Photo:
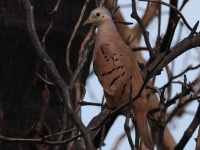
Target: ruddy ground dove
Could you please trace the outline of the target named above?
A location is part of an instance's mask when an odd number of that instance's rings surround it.
[[[117,108],[125,103],[130,100],[130,94],[133,99],[138,93],[143,83],[143,80],[140,73],[140,69],[138,66],[137,62],[134,57],[134,55],[130,48],[126,45],[120,36],[114,23],[111,16],[110,12],[106,9],[102,7],[103,8],[98,8],[92,11],[89,17],[84,24],[92,23],[97,26],[98,30],[97,31],[95,45],[93,55],[93,64],[94,70],[104,90],[107,105],[112,108],[114,107]],[[135,118],[137,125],[139,133],[143,142],[147,149],[153,149],[153,146],[150,134],[148,129],[147,122],[147,116],[146,118],[147,110],[147,103],[145,91],[143,91],[140,98],[134,101],[131,105],[131,111]],[[130,92],[130,88],[132,91]]]

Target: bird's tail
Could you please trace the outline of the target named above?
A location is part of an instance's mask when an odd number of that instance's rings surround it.
[[[144,109],[140,107],[136,107],[134,106],[133,110],[132,108],[133,114],[135,116],[135,120],[137,124],[138,131],[143,143],[144,143],[145,147],[150,150],[153,150],[154,148],[150,133],[149,132],[147,124],[146,111],[145,109],[144,111]]]

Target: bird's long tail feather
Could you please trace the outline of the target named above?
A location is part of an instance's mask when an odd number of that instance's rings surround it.
[[[144,111],[140,108],[136,107],[134,107],[133,112],[135,117],[135,121],[136,121],[139,134],[142,140],[142,141],[147,149],[152,150],[154,149],[150,133],[149,132],[147,124],[146,111]]]

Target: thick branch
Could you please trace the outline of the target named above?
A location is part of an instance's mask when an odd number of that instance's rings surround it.
[[[176,58],[188,50],[195,47],[200,46],[200,33],[196,34],[198,35],[191,37],[193,38],[188,37],[183,40],[175,46],[170,50],[169,54],[166,55],[166,53],[161,53],[159,57],[158,57],[147,67],[143,69],[141,73],[142,73],[143,78],[147,77],[149,72],[151,72],[150,77],[148,78],[150,78],[154,75],[161,71],[164,67]],[[152,72],[152,69],[157,65],[157,66]],[[160,61],[161,61],[158,65],[157,63]]]
[[[168,23],[167,30],[161,44],[160,51],[161,53],[167,51],[165,50],[169,50],[171,44],[175,31],[176,28],[178,23],[179,19],[175,11],[171,8],[170,7],[170,11],[169,15],[170,14]],[[178,1],[176,0],[170,0],[171,5],[174,5],[172,6],[177,7]]]
[[[174,149],[174,150],[178,150],[183,149],[191,137],[194,132],[198,126],[200,122],[200,105],[199,105],[194,118],[193,119],[191,123],[187,129],[184,133],[183,137],[181,139]]]

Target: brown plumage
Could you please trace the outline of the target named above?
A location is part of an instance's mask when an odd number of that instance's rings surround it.
[[[93,62],[94,70],[104,90],[105,95],[107,104],[109,107],[113,108],[113,107],[117,108],[128,101],[130,98],[130,94],[132,98],[137,95],[143,83],[139,68],[131,50],[123,41],[120,36],[108,10],[104,8],[97,8],[91,12],[90,17],[86,20],[85,24],[92,23],[96,25],[98,29],[96,36],[96,40],[93,55]],[[146,116],[147,110],[147,104],[145,91],[143,91],[140,98],[134,101],[132,104],[131,110],[134,115],[137,125],[139,133],[144,144],[148,149],[153,149],[153,146],[150,134],[147,125],[147,120]],[[132,92],[130,93],[130,87],[132,84]]]

